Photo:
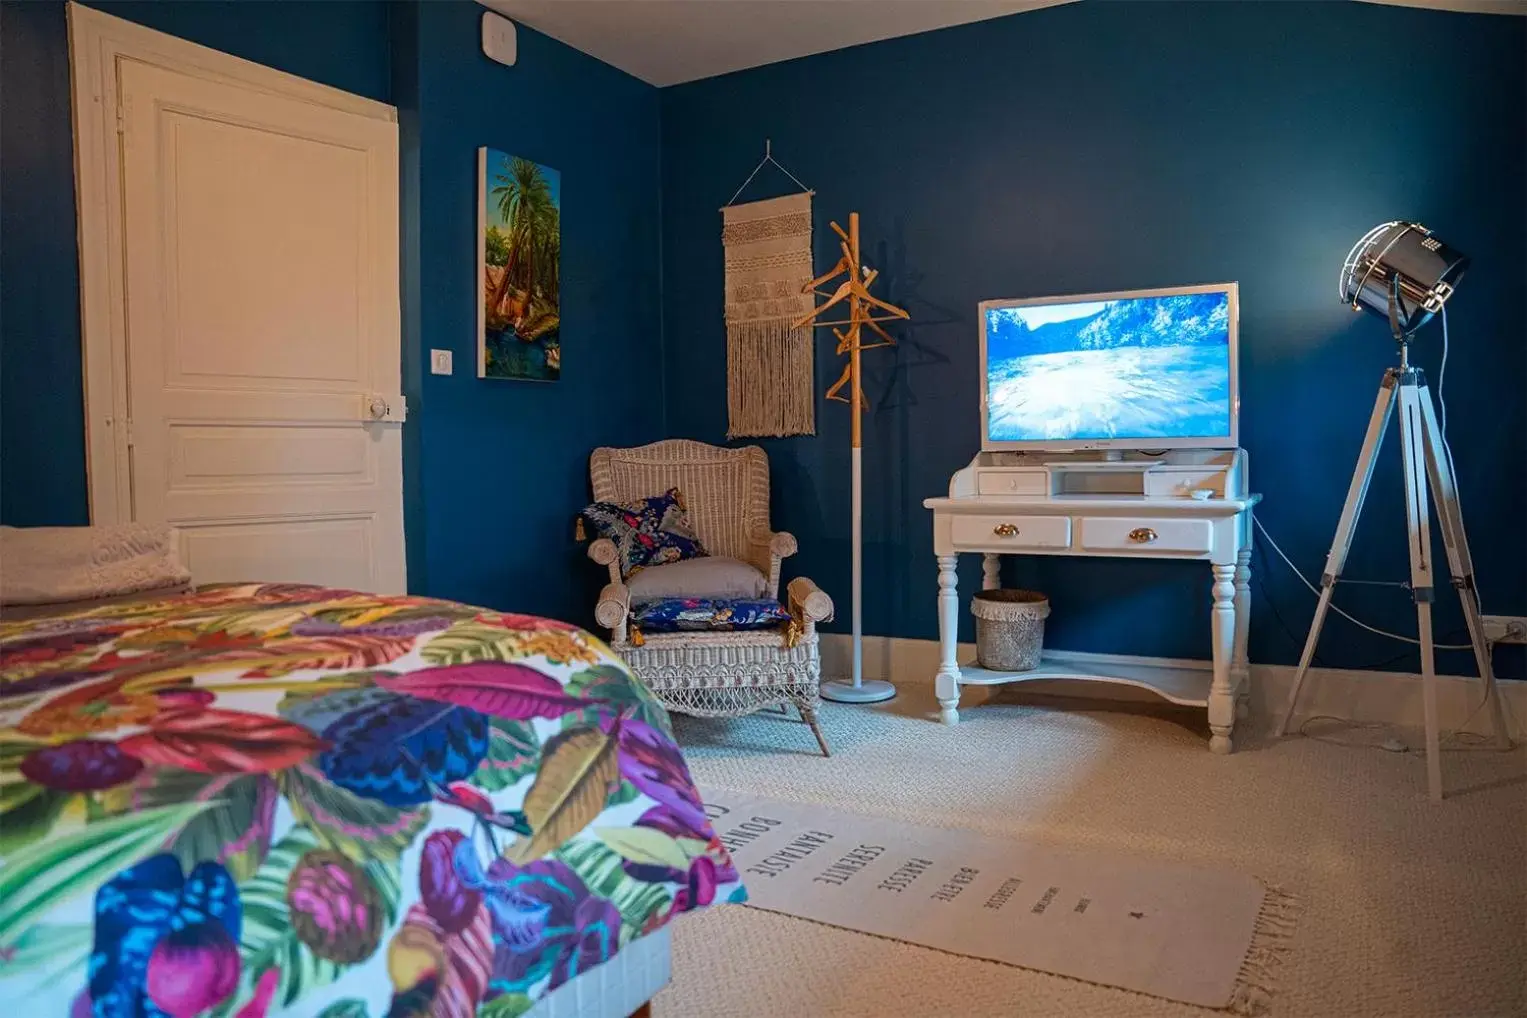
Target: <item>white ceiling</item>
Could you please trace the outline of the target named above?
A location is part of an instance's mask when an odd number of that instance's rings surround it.
[[[486,6],[657,86],[671,85],[803,56],[1064,3],[1071,0],[481,0]]]
[[[672,85],[803,56],[1069,2],[1074,0],[479,0],[487,6],[656,86]],[[1527,15],[1527,0],[1369,0],[1375,2],[1483,13]]]

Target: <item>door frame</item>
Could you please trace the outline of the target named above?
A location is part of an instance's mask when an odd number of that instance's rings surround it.
[[[120,143],[123,122],[118,89],[118,66],[124,61],[134,61],[210,81],[236,85],[392,123],[398,120],[397,108],[208,48],[72,2],[67,9],[70,56],[78,233],[80,300],[89,517],[94,526],[131,521],[126,327],[123,216]]]

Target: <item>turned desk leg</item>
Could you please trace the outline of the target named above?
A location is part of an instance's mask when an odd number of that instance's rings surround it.
[[[1237,566],[1214,564],[1212,568],[1214,578],[1211,623],[1213,670],[1208,706],[1208,718],[1211,731],[1210,750],[1220,755],[1230,753],[1233,747],[1231,736],[1235,718],[1235,692],[1231,674],[1235,637],[1235,586],[1233,581]]]
[[[982,590],[989,590],[997,589],[1000,584],[1000,570],[1001,556],[996,553],[983,553],[983,579]]]
[[[940,646],[940,666],[935,678],[935,692],[940,708],[940,720],[945,724],[952,725],[958,722],[959,687],[960,671],[957,659],[958,625],[957,555],[941,555],[937,557],[938,567],[938,595]]]
[[[1235,595],[1233,600],[1235,617],[1232,668],[1232,679],[1236,692],[1236,718],[1243,722],[1250,715],[1250,690],[1248,644],[1250,613],[1250,562],[1252,550],[1249,545],[1239,551],[1234,578]]]

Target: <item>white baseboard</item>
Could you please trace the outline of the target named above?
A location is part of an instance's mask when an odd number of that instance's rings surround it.
[[[1324,668],[1314,668],[1307,679],[1300,703],[1300,717],[1326,715],[1361,722],[1381,722],[1419,729],[1423,723],[1420,674]],[[863,641],[863,674],[866,679],[883,679],[900,687],[931,686],[939,661],[938,641],[866,635]],[[1483,688],[1476,677],[1438,676],[1439,725],[1445,730],[1467,729],[1484,734],[1488,732],[1488,716],[1478,709]],[[1281,713],[1293,682],[1295,666],[1251,664],[1251,708],[1258,718],[1269,718]],[[1208,661],[1057,651],[1050,656],[1102,669],[1111,663],[1208,670]],[[851,671],[851,638],[845,634],[823,634],[820,639],[823,675],[846,679]],[[1498,684],[1506,701],[1508,718],[1515,739],[1527,738],[1527,682],[1505,681]],[[1143,695],[1121,686],[1076,682],[1064,684],[1065,696],[1133,701]],[[974,659],[975,644],[959,645],[960,661]]]

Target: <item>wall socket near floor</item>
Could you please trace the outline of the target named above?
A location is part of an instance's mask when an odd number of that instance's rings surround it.
[[[1482,620],[1486,641],[1493,643],[1506,643],[1527,644],[1527,617],[1517,616],[1483,615]]]
[[[431,349],[431,373],[438,375],[452,375],[452,351],[445,349]]]

